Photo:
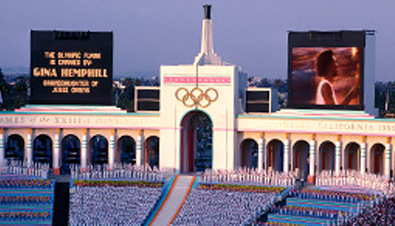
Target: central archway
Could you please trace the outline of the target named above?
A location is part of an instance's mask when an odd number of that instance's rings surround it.
[[[181,172],[188,172],[203,171],[206,169],[211,169],[212,167],[213,150],[212,143],[212,128],[213,126],[212,121],[208,115],[201,111],[193,111],[185,115],[181,123],[182,130],[181,131]]]

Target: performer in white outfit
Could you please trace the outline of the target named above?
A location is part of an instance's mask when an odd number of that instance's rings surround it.
[[[340,103],[337,99],[333,85],[336,76],[338,75],[337,68],[338,67],[332,50],[326,50],[318,54],[315,64],[316,69],[316,73],[321,79],[321,80],[317,88],[316,99],[316,105],[336,105],[340,104],[343,105],[347,105],[355,97],[353,96],[358,95],[359,80],[357,80],[354,85]]]

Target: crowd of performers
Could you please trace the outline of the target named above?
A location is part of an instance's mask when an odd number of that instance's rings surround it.
[[[316,178],[316,187],[345,187],[350,186],[368,189],[376,193],[372,195],[361,194],[357,192],[346,192],[309,189],[305,190],[291,189],[289,193],[290,197],[357,204],[366,203],[358,207],[358,212],[352,215],[338,211],[312,207],[286,206],[282,207],[274,204],[275,193],[259,193],[238,191],[193,189],[172,225],[215,225],[219,224],[226,225],[236,225],[251,224],[259,216],[267,212],[290,215],[307,216],[334,221],[345,226],[358,225],[395,225],[395,212],[394,183],[379,175],[348,170],[336,174],[330,171],[323,171]],[[74,225],[88,225],[97,223],[108,224],[125,224],[132,225],[134,221],[138,225],[142,224],[154,207],[162,194],[162,187],[113,187],[109,186],[101,187],[88,186],[75,188],[71,198],[69,224]],[[237,184],[253,184],[274,186],[295,187],[297,179],[293,172],[268,172],[255,169],[240,168],[235,170],[206,170],[200,177],[200,183]],[[155,182],[164,182],[166,172],[147,166],[138,166],[127,164],[117,164],[110,170],[107,165],[88,166],[84,171],[77,165],[70,165],[70,175],[73,180],[133,180]],[[47,178],[51,171],[49,165],[36,163],[29,167],[20,162],[12,162],[0,168],[0,173],[5,174],[23,175]],[[288,225],[276,222],[262,222],[256,225]]]
[[[106,186],[102,187],[86,186],[81,187],[77,187],[70,197],[70,202],[69,225],[136,225],[142,225],[159,199],[162,193],[161,188],[133,187],[114,187]]]
[[[71,189],[70,204],[69,225],[142,225],[148,217],[162,195],[162,187],[156,184],[152,186],[148,186],[144,183],[136,183],[132,185],[126,181],[143,181],[153,183],[164,181],[164,177],[161,171],[156,168],[146,167],[127,164],[116,164],[114,168],[109,169],[107,165],[102,165],[90,166],[82,172],[78,165],[71,165],[70,170],[72,179],[79,182]],[[86,183],[86,185],[80,181],[93,181],[98,183],[112,181],[119,182],[117,186],[107,184],[98,186],[94,184]]]
[[[193,226],[206,225],[250,225],[255,219],[255,217],[263,214],[270,209],[275,200],[275,193],[244,192],[240,192],[221,190],[215,190],[193,189],[178,215],[172,225],[176,226],[187,225]]]

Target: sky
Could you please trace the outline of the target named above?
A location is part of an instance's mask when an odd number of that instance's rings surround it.
[[[303,31],[316,30],[320,31],[349,30],[376,30],[376,81],[395,81],[395,31],[394,27],[395,17],[395,0],[389,0],[263,0],[138,0],[70,0],[64,1],[42,0],[0,0],[0,68],[18,67],[29,68],[30,60],[30,30],[47,30],[114,31],[114,75],[121,76],[149,72],[159,73],[160,65],[192,64],[195,57],[200,50],[201,26],[203,15],[203,4],[212,4],[214,50],[224,61],[240,66],[249,76],[262,77],[273,79],[287,79],[287,31]]]

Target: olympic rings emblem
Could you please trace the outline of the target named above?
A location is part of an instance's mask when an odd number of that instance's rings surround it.
[[[188,107],[192,107],[197,105],[203,108],[204,108],[208,107],[211,103],[216,101],[218,98],[218,91],[215,89],[210,87],[203,92],[203,90],[197,87],[195,87],[190,91],[183,87],[176,90],[175,95],[176,99],[184,104],[184,106]]]

